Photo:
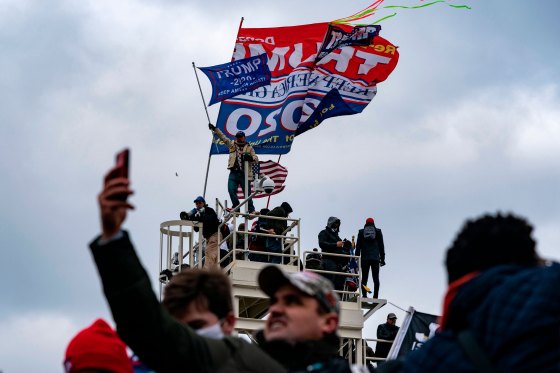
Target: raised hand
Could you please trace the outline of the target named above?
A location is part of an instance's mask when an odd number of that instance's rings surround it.
[[[104,180],[104,188],[98,196],[98,200],[100,211],[102,234],[102,239],[109,239],[119,232],[124,221],[128,209],[134,209],[134,206],[127,202],[127,197],[134,193],[129,187],[129,179],[122,177],[113,178],[117,170],[116,167],[108,172]]]

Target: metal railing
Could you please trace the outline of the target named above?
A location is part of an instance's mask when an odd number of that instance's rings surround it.
[[[201,262],[202,254],[198,244],[195,245],[194,240],[197,235],[199,243],[203,241],[201,223],[193,221],[179,220],[173,220],[164,222],[160,224],[160,239],[159,270],[160,276],[166,269],[170,273],[174,273],[179,272],[184,264],[188,264],[191,267],[201,267],[202,261]],[[160,301],[161,299],[163,286],[168,280],[160,278]],[[195,228],[198,228],[198,232],[195,232]],[[185,258],[189,259],[185,263]],[[165,238],[165,246],[164,243],[164,236]],[[185,239],[187,240],[186,246]]]
[[[357,289],[352,291],[346,289],[346,280],[343,290],[339,290],[335,289],[335,291],[340,297],[342,301],[355,301],[361,304],[361,290],[362,286],[361,277],[361,260],[360,256],[352,255],[310,251],[304,251],[304,265],[303,269],[309,271],[318,273],[323,275],[344,276],[345,279],[349,278],[354,279],[357,284]],[[357,265],[357,273],[351,273],[346,270],[340,271],[334,271],[322,269],[317,269],[307,268],[307,261],[305,260],[309,254],[320,255],[322,259],[327,258],[347,258],[349,264],[352,259],[356,261]]]
[[[395,341],[375,338],[363,338],[362,341],[363,342],[362,347],[362,351],[364,358],[366,362],[373,362],[377,363],[378,362],[387,360],[387,358],[385,357],[368,356],[367,353],[367,348],[370,347],[367,342],[375,342],[376,344],[376,350],[379,343],[390,344],[391,346],[394,342]],[[372,347],[372,351],[374,351],[373,349]]]
[[[225,267],[226,271],[230,269],[237,260],[249,260],[249,254],[261,255],[267,257],[281,257],[280,262],[285,265],[290,265],[297,266],[300,258],[300,219],[269,216],[262,216],[258,214],[245,213],[241,213],[237,211],[246,201],[245,201],[235,209],[225,214],[224,221],[218,226],[218,244],[220,248],[224,242],[229,245],[231,240],[231,247],[226,255],[220,258],[220,266]],[[287,228],[280,234],[275,234],[260,232],[255,232],[248,229],[249,218],[257,218],[269,220],[279,220],[287,222]],[[276,253],[275,252],[252,250],[249,249],[249,241],[253,237],[276,238],[280,239],[280,252]],[[223,237],[221,233],[223,225],[227,224],[231,221],[233,228],[227,236]],[[238,230],[238,221],[240,218],[244,220],[245,228],[242,230]],[[238,247],[238,240],[241,236],[243,243],[242,247]],[[287,235],[295,229],[295,235]],[[228,263],[226,267],[223,263]]]

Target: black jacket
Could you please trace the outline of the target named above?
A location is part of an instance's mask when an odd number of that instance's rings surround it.
[[[117,326],[117,331],[122,340],[131,348],[144,364],[159,373],[194,372],[257,372],[278,373],[286,371],[283,367],[254,344],[249,343],[240,338],[229,337],[219,340],[200,337],[190,328],[171,317],[159,303],[152,289],[149,279],[134,250],[126,231],[123,237],[99,247],[97,238],[90,245],[103,285],[104,292]]]
[[[203,227],[202,232],[203,237],[207,239],[218,231],[218,227],[220,223],[218,219],[217,215],[214,209],[213,209],[207,205],[204,206],[204,211],[195,215],[192,219],[203,223]]]
[[[342,240],[339,236],[337,231],[332,230],[332,224],[340,219],[334,217],[330,217],[327,224],[326,228],[320,232],[318,236],[318,240],[319,246],[324,253],[345,254],[349,254],[342,249],[344,248],[337,247],[337,242]],[[328,256],[323,256],[323,261],[328,260],[333,261],[339,265],[344,265],[348,263],[348,258],[342,257]]]
[[[275,233],[278,235],[282,234],[287,228],[287,220],[267,219],[266,218],[265,223],[267,229],[274,229]],[[270,212],[268,212],[267,216],[280,217],[284,217],[284,218],[288,217],[288,213],[280,206],[273,208]]]
[[[328,335],[318,341],[309,341],[292,344],[282,341],[273,341],[269,342],[265,341],[262,331],[256,334],[256,340],[260,347],[277,361],[281,363],[289,372],[296,373],[310,372],[325,373],[350,373],[351,371],[348,361],[338,355],[338,351],[340,342],[339,337],[335,334]],[[368,372],[371,370],[365,367],[354,367],[353,372]]]
[[[377,331],[377,338],[381,339],[394,341],[398,332],[399,327],[395,325],[391,325],[387,323],[378,325]],[[376,347],[375,356],[378,357],[387,357],[388,354],[392,345],[392,344],[385,342],[378,342]]]
[[[355,255],[361,256],[361,260],[372,260],[384,262],[385,260],[385,254],[382,230],[375,227],[374,223],[366,223],[363,229],[359,230],[357,238]]]

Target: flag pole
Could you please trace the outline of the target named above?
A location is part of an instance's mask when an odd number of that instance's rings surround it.
[[[197,72],[195,63],[193,60],[192,64],[195,75],[201,96],[201,97],[207,118],[209,124],[211,121],[209,115],[201,86]],[[206,192],[210,165],[211,159],[212,154],[209,154],[205,179],[203,193],[203,198],[206,198]],[[238,36],[243,24],[244,18],[245,17],[241,17],[237,35]],[[212,139],[214,139],[214,134],[212,134]],[[215,145],[217,149],[217,144],[215,144]],[[235,52],[235,46],[234,49]]]
[[[268,198],[266,207],[268,210],[269,206],[271,195],[269,195]],[[282,154],[280,154],[278,158],[278,159],[277,163],[279,164]]]
[[[241,30],[244,19],[244,17],[241,17],[240,22],[238,29],[237,38],[236,36],[236,41],[237,43],[237,39],[239,36],[240,30]],[[234,45],[234,50],[232,54],[232,62],[233,60],[233,56],[235,52],[235,47]]]
[[[204,97],[198,76],[195,63],[193,60],[192,64],[195,75],[198,85],[206,115],[207,117],[208,123],[212,123],[211,122],[209,115]],[[211,159],[212,154],[209,154],[205,179],[203,193],[203,198],[206,198],[207,181],[208,181],[209,170]],[[214,134],[213,133],[212,138],[214,138]]]

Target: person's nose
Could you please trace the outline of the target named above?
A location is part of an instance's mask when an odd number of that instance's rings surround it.
[[[283,313],[284,309],[284,305],[279,301],[272,304],[270,305],[269,310],[270,314],[273,315],[278,315]]]

